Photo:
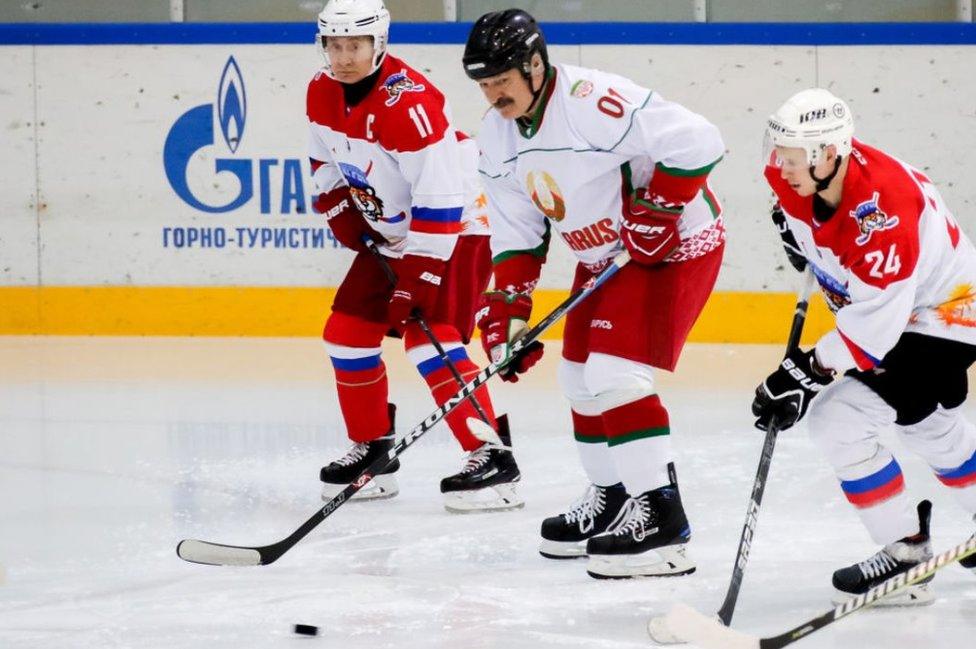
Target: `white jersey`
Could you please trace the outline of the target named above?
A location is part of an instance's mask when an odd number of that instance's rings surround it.
[[[913,332],[976,345],[976,249],[961,231],[937,189],[922,172],[878,150],[855,140],[843,186],[841,201],[831,218],[821,223],[814,215],[812,197],[799,197],[780,176],[779,169],[767,168],[766,177],[779,199],[789,227],[822,287],[828,305],[836,314],[836,327],[817,343],[817,356],[823,365],[841,372],[855,367],[865,371],[877,365],[896,344],[903,332]]]
[[[459,234],[484,234],[487,230],[486,210],[476,170],[478,153],[474,143],[453,129],[449,108],[443,95],[426,78],[395,57],[386,55],[376,85],[358,105],[346,106],[342,85],[321,72],[308,85],[307,110],[310,126],[309,148],[317,191],[326,192],[346,183],[360,212],[388,242],[379,247],[384,254],[397,258],[408,253],[448,260],[452,254]]]
[[[596,268],[623,248],[618,233],[626,195],[641,187],[646,187],[657,166],[672,172],[704,174],[722,158],[725,148],[718,130],[703,117],[621,76],[568,65],[553,65],[543,93],[547,93],[528,128],[503,118],[494,108],[485,117],[477,140],[482,153],[479,168],[489,200],[489,219],[492,225],[492,252],[495,257],[526,251],[539,252],[547,248],[551,228],[555,229],[583,264]],[[677,225],[685,243],[722,237],[720,205],[707,185],[686,205]]]

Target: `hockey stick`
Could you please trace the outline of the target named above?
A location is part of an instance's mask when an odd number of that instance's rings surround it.
[[[705,615],[686,605],[679,604],[668,614],[667,619],[670,627],[703,649],[779,649],[795,642],[822,628],[831,624],[848,615],[865,608],[880,599],[904,588],[924,580],[945,566],[972,555],[976,554],[976,535],[967,541],[950,549],[911,569],[887,580],[863,594],[852,597],[846,602],[783,633],[773,636],[761,638],[738,632],[720,624],[718,620]]]
[[[761,455],[741,536],[729,586],[723,603],[717,614],[720,622],[726,626],[730,625],[740,590],[754,537],[760,509],[779,429],[778,424],[774,417],[766,433]],[[804,325],[810,296],[816,284],[816,279],[813,273],[807,270],[803,284],[799,292],[786,348],[786,356],[798,346]],[[648,624],[648,633],[657,644],[679,644],[685,642],[669,625],[665,616],[659,616],[651,619]]]
[[[459,387],[463,387],[465,381],[453,361],[448,355],[443,346],[437,338],[419,309],[415,309],[411,315],[433,346],[441,361],[447,366],[454,377]],[[363,235],[363,241],[369,251],[374,256],[390,283],[395,286],[397,282],[397,276],[385,257],[380,251],[375,242],[367,235]],[[471,396],[470,400],[482,421],[491,428],[493,424],[475,396]]]
[[[630,259],[628,252],[622,252],[615,257],[607,268],[587,281],[581,288],[575,291],[522,337],[512,343],[510,356],[500,364],[490,364],[449,399],[396,443],[386,456],[379,457],[354,481],[323,506],[286,538],[266,546],[237,546],[220,544],[197,540],[182,540],[177,547],[177,555],[184,560],[200,564],[244,566],[266,565],[274,562],[295,545],[417,440],[506,365],[544,332],[619,271]]]

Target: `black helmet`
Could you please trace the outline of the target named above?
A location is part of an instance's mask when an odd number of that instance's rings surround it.
[[[463,56],[463,65],[468,76],[476,80],[498,75],[512,69],[518,69],[525,77],[529,77],[532,55],[537,52],[541,55],[545,68],[548,69],[548,56],[545,41],[539,25],[531,15],[521,9],[509,9],[504,11],[487,13],[479,18],[474,25],[469,35]]]

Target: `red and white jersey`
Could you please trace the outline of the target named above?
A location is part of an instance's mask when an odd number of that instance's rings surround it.
[[[555,229],[581,262],[593,268],[623,249],[618,233],[626,194],[638,187],[646,187],[656,169],[665,168],[670,172],[704,174],[724,156],[724,145],[717,128],[703,117],[623,77],[601,71],[566,65],[554,65],[544,91],[546,95],[529,128],[520,127],[514,120],[506,120],[494,108],[488,111],[477,138],[482,154],[480,170],[489,200],[489,217],[492,227],[492,250],[494,258],[522,251],[539,251],[547,245],[551,228]],[[687,204],[678,222],[680,237],[687,243],[722,235],[719,203],[707,185]]]
[[[799,197],[780,176],[779,168],[766,167],[766,178],[779,199],[789,227],[817,277],[829,305],[836,314],[836,327],[817,343],[817,356],[823,365],[841,372],[855,367],[864,371],[878,364],[906,331],[976,344],[976,249],[961,231],[936,187],[924,174],[905,163],[855,140],[843,184],[841,201],[833,215],[823,224],[813,216],[813,197]]]
[[[390,242],[380,249],[392,258],[411,253],[448,260],[462,231],[484,233],[487,227],[483,197],[477,178],[477,151],[473,142],[459,143],[467,138],[454,130],[446,98],[429,80],[397,58],[387,55],[381,66],[376,86],[356,106],[347,106],[341,84],[320,71],[310,82],[307,94],[307,113],[310,124],[309,147],[314,180],[318,192],[326,192],[348,183],[357,206],[372,227]]]

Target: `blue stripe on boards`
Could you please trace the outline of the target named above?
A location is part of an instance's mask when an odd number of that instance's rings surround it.
[[[862,479],[841,482],[842,489],[845,493],[854,494],[864,493],[885,485],[894,480],[901,474],[901,469],[895,460],[893,460],[879,471]]]
[[[620,44],[738,45],[976,45],[976,23],[941,22],[937,23],[640,23],[606,22],[602,23],[543,23],[547,43],[559,45]],[[233,44],[313,44],[316,32],[314,20],[300,23],[82,23],[69,24],[0,23],[0,45]],[[394,23],[391,28],[391,43],[446,44],[464,44],[471,27],[471,23]]]

